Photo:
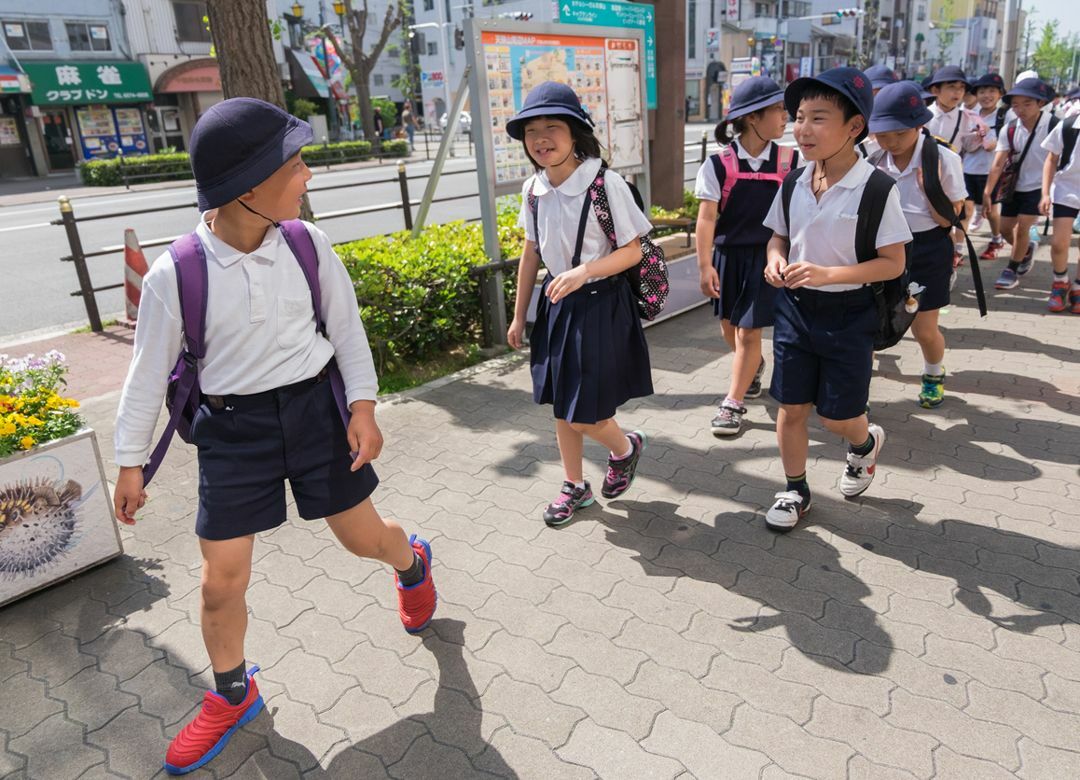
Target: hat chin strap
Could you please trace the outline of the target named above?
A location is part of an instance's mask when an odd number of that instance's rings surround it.
[[[251,213],[271,223],[275,228],[280,228],[280,223],[264,215],[250,207],[241,200],[236,201],[244,208]]]

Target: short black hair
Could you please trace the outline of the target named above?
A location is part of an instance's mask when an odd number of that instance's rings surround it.
[[[568,124],[577,158],[581,160],[592,158],[603,158],[601,145],[591,126],[581,121],[565,116],[552,115],[529,118],[529,122],[543,119],[560,121]],[[529,154],[527,146],[523,139],[522,143],[526,155],[537,172],[543,169]]]
[[[800,104],[805,100],[822,99],[834,104],[842,110],[845,123],[856,116],[861,116],[861,112],[849,98],[839,91],[825,84],[816,81],[807,85],[799,96]]]

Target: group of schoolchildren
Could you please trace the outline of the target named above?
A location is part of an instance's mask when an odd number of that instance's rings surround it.
[[[145,487],[181,417],[180,393],[196,399],[186,436],[198,449],[199,476],[196,530],[202,555],[201,626],[215,681],[196,716],[171,740],[164,769],[180,775],[207,764],[264,705],[243,650],[254,535],[280,526],[286,519],[285,481],[289,481],[301,518],[323,518],[346,550],[390,564],[404,630],[416,634],[430,625],[437,603],[430,544],[380,516],[370,500],[378,481],[372,466],[384,443],[373,413],[378,380],[347,272],[322,230],[297,219],[310,174],[299,153],[312,136],[311,126],[262,101],[235,97],[208,110],[192,133],[190,151],[202,217],[195,231],[157,259],[144,280],[134,356],[122,394],[116,428],[116,516],[129,525],[146,500]],[[702,290],[713,302],[734,359],[729,389],[710,427],[718,437],[739,433],[747,399],[762,393],[762,328],[774,327],[771,395],[780,403],[776,432],[787,483],[765,515],[768,528],[788,531],[812,508],[806,475],[809,411],[848,443],[839,488],[847,498],[862,494],[872,483],[886,432],[867,418],[872,359],[880,317],[875,287],[910,272],[919,310],[912,327],[926,361],[919,403],[932,408],[943,401],[944,345],[936,314],[949,301],[954,242],[966,199],[982,206],[985,219],[996,220],[988,199],[1009,149],[1025,148],[1014,198],[1002,209],[1001,232],[1020,252],[1015,274],[1025,272],[1021,240],[1034,217],[1053,208],[1055,228],[1076,216],[1078,190],[1073,162],[1039,183],[1031,165],[1063,156],[1060,124],[1052,132],[1040,109],[1053,96],[1042,82],[1025,80],[1003,97],[1017,117],[997,138],[998,152],[983,183],[974,162],[967,180],[949,138],[971,157],[990,150],[996,104],[983,90],[1000,84],[975,82],[982,115],[959,107],[968,81],[947,68],[930,83],[937,106],[928,110],[919,86],[851,68],[837,68],[781,88],[767,77],[750,78],[737,88],[716,137],[725,147],[698,172],[698,254]],[[523,184],[520,224],[526,230],[509,345],[523,347],[529,306],[541,265],[546,269],[529,344],[534,401],[553,406],[556,437],[565,479],[542,518],[554,528],[596,500],[583,468],[586,436],[609,452],[601,495],[612,500],[630,489],[648,438],[615,420],[620,405],[653,392],[649,354],[630,270],[642,262],[651,227],[630,184],[607,166],[589,114],[570,86],[548,81],[533,89],[505,131],[523,145],[537,172]],[[1054,259],[1056,296],[1080,312],[1080,281],[1070,289],[1065,274],[1066,246]],[[153,432],[164,399],[171,412],[166,436],[151,456]],[[778,144],[791,115],[798,152]],[[934,176],[921,169],[928,144],[940,169]],[[1043,153],[1031,152],[1028,139],[1048,137]],[[931,179],[947,200],[926,197]]]

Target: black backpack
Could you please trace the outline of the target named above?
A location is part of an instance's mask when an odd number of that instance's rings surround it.
[[[879,320],[877,331],[874,338],[874,350],[879,351],[897,344],[910,327],[917,313],[907,311],[907,303],[912,296],[918,299],[919,295],[910,296],[908,292],[910,263],[910,243],[905,246],[905,269],[897,278],[881,282],[869,283],[875,298]],[[856,258],[859,263],[878,258],[876,239],[889,194],[895,186],[895,181],[887,174],[875,168],[867,181],[859,204],[855,235]],[[781,188],[782,210],[790,232],[790,203],[796,182],[804,169],[796,169],[785,178]]]
[[[1077,120],[1080,115],[1075,114],[1063,120],[1062,136],[1063,138],[1063,150],[1059,160],[1058,169],[1059,171],[1063,170],[1068,166],[1075,148],[1080,128],[1076,127]]]

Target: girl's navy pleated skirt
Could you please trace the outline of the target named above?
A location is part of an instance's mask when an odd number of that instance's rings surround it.
[[[531,338],[531,367],[534,402],[553,405],[555,418],[570,422],[590,424],[613,418],[619,406],[632,398],[647,396],[653,393],[648,347],[632,291],[625,277],[620,275],[586,285],[555,304],[551,304],[545,293],[552,276],[546,279],[542,288]]]
[[[764,273],[766,262],[766,245],[734,245],[716,247],[712,260],[720,281],[720,298],[713,300],[714,314],[722,319],[728,320],[736,327],[750,329],[769,327],[774,324],[775,300],[777,289],[765,282]]]
[[[920,299],[919,311],[928,311],[940,309],[950,304],[950,282],[953,269],[953,245],[948,228],[938,227],[915,233],[911,251],[910,278],[926,288]]]

